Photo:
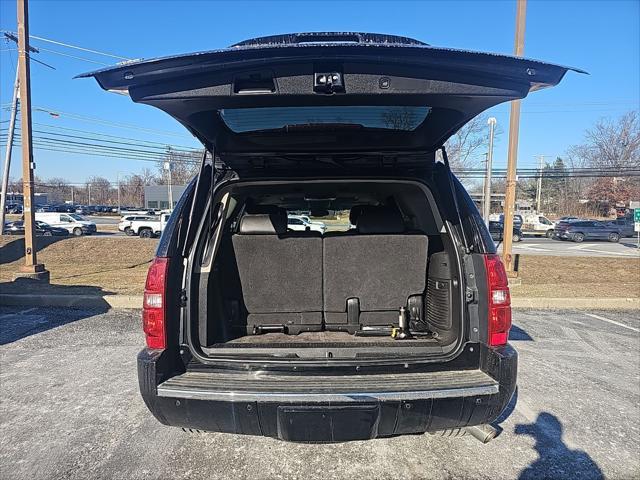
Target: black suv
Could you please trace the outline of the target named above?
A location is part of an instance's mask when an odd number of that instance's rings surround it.
[[[568,68],[509,56],[435,48],[409,38],[362,33],[314,33],[284,35],[248,40],[222,50],[121,65],[89,74],[106,90],[128,93],[133,101],[158,107],[182,123],[205,147],[200,171],[175,207],[149,271],[144,294],[143,323],[147,346],[138,356],[139,388],[150,411],[164,424],[203,430],[270,436],[293,441],[341,441],[480,426],[485,433],[507,405],[516,387],[517,354],[507,342],[512,319],[507,275],[487,229],[469,196],[450,170],[443,143],[467,121],[488,108],[560,82]],[[311,221],[326,221],[327,233],[287,230],[287,215],[307,210]]]
[[[489,221],[489,231],[491,236],[493,240],[501,242],[503,239],[504,228],[504,224],[500,221]],[[514,226],[512,232],[512,238],[513,242],[519,242],[523,240],[523,235],[521,230],[516,222],[514,222]]]

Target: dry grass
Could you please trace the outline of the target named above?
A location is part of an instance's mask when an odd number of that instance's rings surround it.
[[[520,255],[519,276],[522,284],[512,288],[512,295],[519,297],[552,297],[556,298],[573,297],[640,297],[640,258],[579,257],[569,257]]]
[[[105,293],[141,295],[148,265],[153,257],[158,240],[134,238],[87,237],[59,239],[39,236],[39,261],[44,262],[51,275],[51,287],[45,287],[60,293]],[[520,256],[519,275],[522,284],[512,288],[512,296],[520,297],[640,297],[640,259],[626,258],[533,256]],[[0,241],[0,283],[0,292],[23,292],[24,288],[11,282],[13,275],[23,261],[24,245],[22,237],[1,236]]]
[[[132,239],[88,237],[70,237],[59,239],[55,237],[38,237],[39,246],[38,261],[44,263],[51,274],[51,285],[77,286],[72,293],[81,293],[86,286],[86,292],[96,292],[96,287],[102,289],[102,293],[109,293],[138,295],[142,293],[147,269],[157,246],[157,240],[136,238]],[[9,282],[18,268],[23,262],[24,242],[22,237],[1,236],[0,241],[0,282]],[[15,286],[10,283],[1,283],[0,291],[16,291]]]

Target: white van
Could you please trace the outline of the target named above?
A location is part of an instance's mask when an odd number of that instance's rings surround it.
[[[524,221],[521,229],[525,234],[535,236],[545,236],[552,239],[555,227],[555,223],[551,221],[542,214],[526,214],[524,217]]]
[[[97,229],[96,224],[93,222],[85,220],[82,216],[75,213],[47,212],[35,212],[35,220],[42,221],[52,226],[67,229],[71,235],[80,236],[84,234],[89,235],[95,233]]]

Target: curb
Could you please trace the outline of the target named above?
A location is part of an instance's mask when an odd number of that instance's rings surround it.
[[[77,308],[122,309],[138,309],[142,307],[142,296],[114,295],[101,296],[89,295],[64,295],[0,294],[0,305],[21,306],[37,306]],[[589,309],[598,310],[640,310],[640,298],[582,298],[516,297],[511,299],[511,304],[514,309],[531,310],[531,309],[546,310]]]
[[[59,294],[43,295],[21,294],[0,294],[0,305],[21,306],[83,308],[110,309],[137,309],[142,308],[142,296],[114,295],[101,296],[91,295],[67,295]]]
[[[527,310],[533,309],[546,310],[561,310],[578,309],[599,310],[633,310],[640,309],[640,298],[631,298],[627,297],[613,298],[608,297],[600,298],[561,298],[539,297],[512,297],[511,302],[512,308]]]

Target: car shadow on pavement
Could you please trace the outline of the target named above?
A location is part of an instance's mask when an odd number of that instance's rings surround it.
[[[563,427],[557,416],[547,412],[541,412],[534,423],[515,425],[515,435],[529,435],[535,440],[534,448],[538,454],[539,458],[520,473],[518,480],[543,479],[567,479],[571,478],[590,479],[604,479],[602,471],[595,461],[585,451],[569,448],[562,439]]]
[[[509,340],[518,341],[533,341],[533,339],[526,331],[515,325],[512,325],[510,331],[509,336]]]

